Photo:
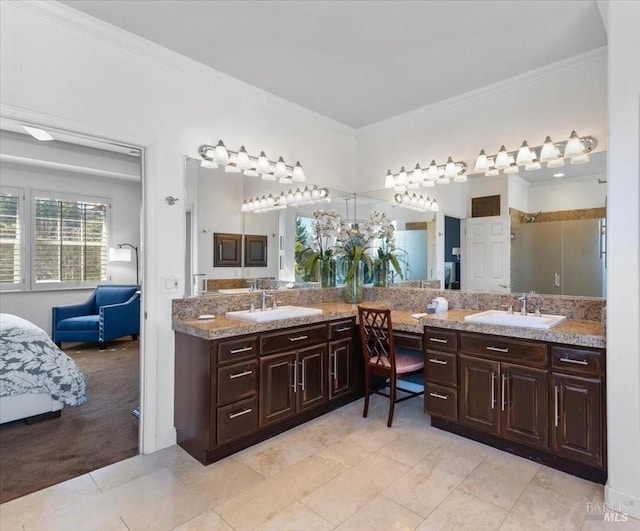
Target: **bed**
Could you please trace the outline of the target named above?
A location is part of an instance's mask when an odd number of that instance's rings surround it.
[[[77,407],[86,401],[86,386],[83,374],[74,361],[53,343],[47,334],[43,330],[27,320],[11,314],[0,314],[0,424],[20,419],[31,419],[36,417],[59,416],[64,404]]]

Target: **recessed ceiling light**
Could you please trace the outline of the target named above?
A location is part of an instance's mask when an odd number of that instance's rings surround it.
[[[558,178],[562,177],[566,174],[562,173],[555,173],[554,175],[553,173],[553,177]]]
[[[42,129],[24,125],[22,125],[23,129],[28,133],[35,138],[40,141],[49,141],[54,139],[49,133]]]

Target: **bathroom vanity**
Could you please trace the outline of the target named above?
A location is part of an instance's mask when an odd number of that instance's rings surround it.
[[[378,289],[368,290],[370,300],[362,304],[391,306],[396,344],[425,352],[425,413],[431,416],[432,425],[601,483],[606,479],[605,346],[601,321],[574,318],[600,314],[601,306],[585,310],[551,329],[539,330],[467,322],[464,318],[478,310],[452,309],[443,314],[412,316],[409,307],[416,307],[415,297],[423,300],[428,290]],[[357,305],[326,301],[310,304],[309,291],[303,295],[290,293],[288,302],[321,308],[323,313],[300,318],[251,323],[221,317],[203,322],[184,312],[190,301],[174,301],[174,328],[176,336],[175,419],[179,445],[205,465],[330,411],[362,396],[362,365],[356,319]],[[192,298],[199,312],[204,310],[203,304],[218,304],[225,308],[238,299]],[[557,304],[589,305],[590,300],[574,301],[558,298]],[[465,299],[476,307],[496,302]]]

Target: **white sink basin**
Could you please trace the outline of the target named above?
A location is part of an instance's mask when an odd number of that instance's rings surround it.
[[[566,320],[566,316],[547,314],[540,314],[540,317],[533,314],[528,314],[524,316],[519,313],[515,313],[511,314],[506,311],[491,310],[470,315],[464,317],[465,322],[477,323],[495,325],[512,326],[539,329],[549,329],[554,327]]]
[[[281,306],[276,309],[256,310],[252,311],[248,310],[227,312],[226,317],[254,322],[261,322],[309,316],[323,313],[321,309],[305,307],[291,306]]]

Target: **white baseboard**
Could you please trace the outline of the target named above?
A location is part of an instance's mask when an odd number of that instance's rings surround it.
[[[632,517],[640,520],[640,497],[614,489],[607,483],[605,486],[605,500],[609,507],[613,510],[621,513],[625,513]]]

